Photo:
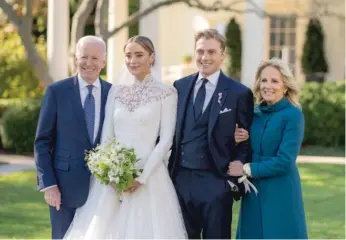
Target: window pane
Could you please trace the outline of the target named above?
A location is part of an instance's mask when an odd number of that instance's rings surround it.
[[[276,44],[276,37],[277,39],[275,32],[271,32],[270,35],[270,45],[272,46]]]
[[[275,56],[275,52],[272,48],[270,51],[270,55],[269,58],[273,58]]]
[[[287,19],[283,17],[284,18],[281,18],[280,24],[280,28],[283,29],[285,28],[285,24],[287,20]]]
[[[280,32],[280,46],[283,46],[285,43],[285,34],[282,30],[282,32]]]
[[[270,21],[271,19],[271,28],[275,28],[276,26],[276,17],[271,17]]]

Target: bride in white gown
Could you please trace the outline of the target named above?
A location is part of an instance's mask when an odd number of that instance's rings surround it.
[[[156,238],[187,238],[183,220],[177,196],[164,162],[173,140],[176,119],[177,95],[175,88],[162,83],[158,64],[152,42],[147,37],[137,36],[129,39],[124,49],[126,66],[117,80],[120,85],[113,85],[108,96],[105,119],[102,133],[101,144],[106,144],[114,137],[124,146],[134,148],[139,160],[136,167],[143,170],[142,174],[138,177],[132,187],[119,200],[119,194],[110,186],[101,185],[98,180],[92,179],[89,196],[85,205],[77,210],[73,221],[64,239],[131,238],[151,239]]]

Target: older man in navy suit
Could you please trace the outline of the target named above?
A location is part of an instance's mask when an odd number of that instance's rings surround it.
[[[230,177],[227,173],[229,162],[247,163],[250,158],[250,148],[248,140],[236,145],[234,139],[235,128],[237,124],[248,131],[252,122],[253,110],[253,94],[248,88],[226,76],[220,69],[225,56],[225,38],[213,29],[208,29],[196,34],[195,41],[195,55],[199,72],[179,80],[174,83],[178,93],[178,102],[177,121],[175,138],[169,163],[169,170],[178,195],[188,235],[192,239],[200,238],[202,233],[203,238],[222,239],[231,239],[231,227],[233,198],[238,200],[244,192],[244,185],[237,182],[238,178]]]
[[[37,179],[38,189],[44,193],[45,200],[49,205],[53,239],[59,239],[63,238],[74,217],[76,208],[81,207],[87,200],[91,173],[86,166],[85,159],[85,152],[99,143],[105,114],[105,106],[109,89],[112,85],[99,78],[100,71],[105,67],[106,57],[106,46],[103,40],[94,36],[86,36],[78,40],[75,59],[78,71],[78,75],[56,82],[48,87],[42,103],[34,147],[37,172]]]

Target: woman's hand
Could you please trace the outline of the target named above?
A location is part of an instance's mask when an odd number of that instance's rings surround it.
[[[238,124],[236,124],[235,134],[234,136],[236,144],[240,143],[241,142],[245,141],[249,138],[248,131],[246,131],[246,130],[242,128],[238,128]]]
[[[135,180],[132,185],[133,186],[129,187],[126,191],[125,189],[125,192],[131,193],[137,190],[142,184]]]

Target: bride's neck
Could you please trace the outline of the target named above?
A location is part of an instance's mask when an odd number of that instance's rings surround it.
[[[135,76],[136,81],[140,81],[140,82],[146,79],[150,74],[150,72],[139,76]]]

